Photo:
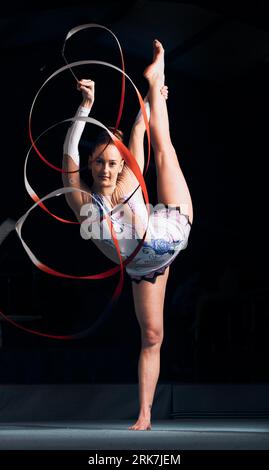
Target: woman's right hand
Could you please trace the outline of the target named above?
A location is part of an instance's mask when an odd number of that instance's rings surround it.
[[[88,107],[92,107],[92,106],[94,102],[95,94],[95,83],[93,80],[87,79],[83,79],[77,82],[77,90],[81,91],[82,92],[83,100],[83,106]]]

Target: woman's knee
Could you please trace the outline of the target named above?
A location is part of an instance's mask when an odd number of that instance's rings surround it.
[[[161,346],[161,345],[163,341],[163,329],[161,328],[146,328],[142,331],[141,336],[142,340],[142,344],[144,347]]]
[[[176,151],[174,147],[171,142],[171,145],[167,144],[160,148],[156,149],[154,149],[154,154],[156,165],[165,165],[170,164],[172,167],[175,162],[179,163],[178,162],[178,159]]]

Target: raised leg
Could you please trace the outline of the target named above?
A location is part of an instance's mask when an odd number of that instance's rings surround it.
[[[169,266],[163,275],[158,276],[154,284],[147,281],[142,281],[138,284],[132,282],[135,311],[141,330],[141,349],[138,366],[139,390],[139,397],[140,407],[138,419],[134,425],[129,427],[130,430],[147,430],[151,429],[151,409],[160,370],[160,351],[163,339],[163,311],[166,285],[169,272]]]
[[[160,89],[164,84],[164,50],[160,42],[155,40],[153,44],[153,62],[144,70],[144,77],[148,80],[149,86],[148,98],[149,98],[151,110],[150,125],[151,136],[157,173],[157,180],[158,202],[171,205],[180,206],[182,212],[189,215],[190,223],[193,219],[193,210],[191,196],[186,181],[179,164],[178,158],[170,137],[169,122],[167,107],[165,97],[160,93]]]

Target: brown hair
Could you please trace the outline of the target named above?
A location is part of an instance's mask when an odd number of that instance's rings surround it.
[[[95,140],[91,145],[90,153],[90,157],[92,156],[97,146],[104,144],[105,146],[103,150],[111,143],[113,143],[113,140],[105,129],[104,129],[100,131]],[[109,130],[122,142],[124,142],[124,135],[122,131],[113,127],[108,127]]]

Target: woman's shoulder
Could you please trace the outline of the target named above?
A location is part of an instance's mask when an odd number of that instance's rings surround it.
[[[129,188],[128,187],[129,191],[123,192],[121,187],[116,186],[116,187],[112,195],[111,200],[113,207],[116,205],[121,204],[128,200],[129,205],[133,204],[142,203],[144,202],[142,194],[142,191],[138,183],[137,184],[132,187],[133,188]]]
[[[82,203],[83,205],[85,204],[92,203],[93,199],[92,192],[90,191],[83,191],[81,194]]]

